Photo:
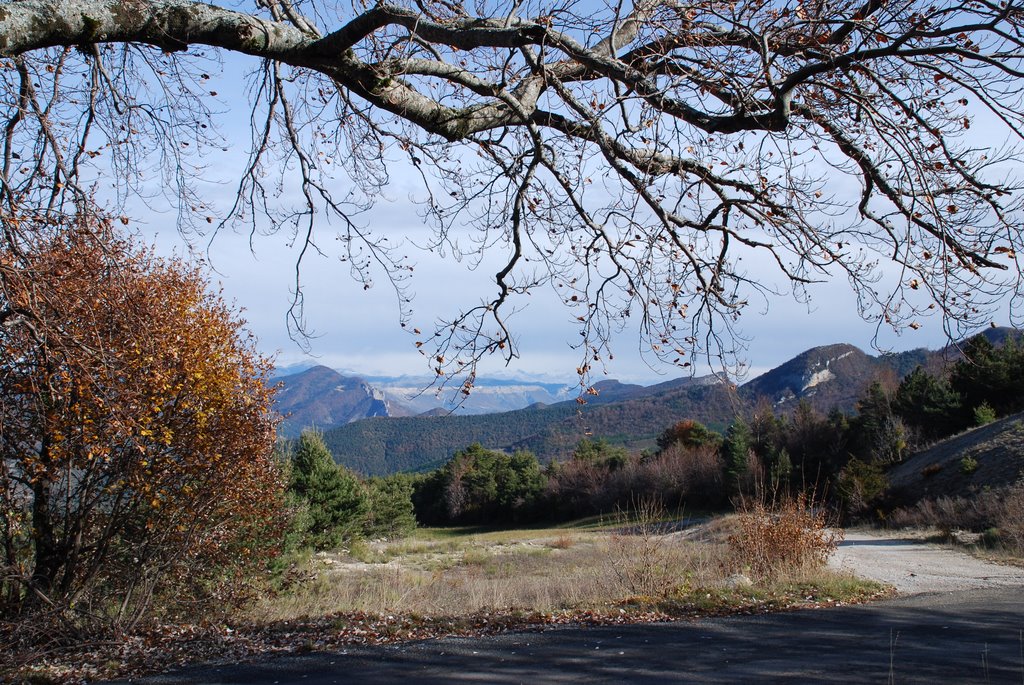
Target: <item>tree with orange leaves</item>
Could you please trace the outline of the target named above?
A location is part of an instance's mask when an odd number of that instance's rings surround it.
[[[86,615],[127,627],[138,621],[157,595],[195,598],[184,586],[209,592],[240,569],[265,557],[280,508],[283,481],[271,453],[276,431],[266,379],[270,364],[258,354],[234,311],[210,291],[202,272],[177,260],[160,259],[123,236],[103,217],[81,215],[56,222],[27,219],[4,221],[21,236],[0,246],[0,614],[14,615],[49,608],[74,623]]]

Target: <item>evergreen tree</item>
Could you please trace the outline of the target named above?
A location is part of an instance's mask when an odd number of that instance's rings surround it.
[[[543,489],[544,477],[536,457],[530,452],[519,451],[511,455],[486,449],[477,443],[455,454],[442,470],[444,474],[444,494],[450,519],[466,522],[490,522],[519,520],[530,514]]]
[[[729,496],[740,495],[744,479],[747,475],[749,467],[749,456],[751,449],[751,433],[749,427],[742,417],[738,416],[728,428],[722,445],[723,471],[726,490]]]
[[[806,399],[801,399],[793,414],[785,440],[785,447],[791,458],[793,469],[792,482],[803,488],[814,488],[824,485],[839,472],[847,458],[841,448],[845,428],[841,422],[835,423],[832,417],[827,418],[818,413]]]
[[[964,348],[964,358],[956,363],[951,373],[950,385],[963,397],[963,405],[968,415],[965,419],[966,425],[972,422],[974,409],[986,401],[999,416],[1024,409],[1024,347],[1013,337],[1009,337],[1000,347],[996,347],[987,339],[979,334],[967,342]]]
[[[584,438],[579,441],[572,455],[572,459],[576,461],[585,461],[612,471],[622,468],[628,462],[629,456],[628,452],[624,447],[611,445],[606,438],[602,437],[595,440]]]
[[[937,378],[919,366],[903,379],[893,398],[892,409],[907,424],[917,430],[923,440],[935,440],[952,434],[965,427],[961,398],[947,383]]]
[[[306,543],[319,550],[330,549],[358,535],[362,528],[369,509],[368,497],[363,485],[353,473],[335,463],[319,431],[307,430],[301,435],[293,457],[290,484],[290,490],[307,502],[309,523],[306,533]]]
[[[413,478],[404,474],[395,474],[384,478],[373,478],[368,484],[370,506],[365,526],[365,533],[371,537],[383,537],[391,539],[406,536],[415,530],[417,523],[413,503]]]
[[[771,456],[769,471],[770,484],[773,492],[776,496],[787,493],[789,488],[793,470],[793,464],[787,449],[783,448]]]
[[[762,398],[755,410],[750,426],[751,437],[750,442],[751,448],[761,460],[768,461],[770,457],[785,445],[789,430],[788,421],[785,416],[777,416],[771,404],[766,398]]]
[[[691,419],[685,419],[676,423],[661,433],[657,439],[658,450],[665,450],[676,444],[689,448],[693,448],[708,445],[718,446],[722,440],[721,435],[711,430],[702,424]]]
[[[868,461],[886,463],[893,463],[901,461],[908,447],[908,438],[906,428],[901,419],[894,413],[889,396],[879,381],[874,381],[863,398],[857,403],[858,415],[854,422],[858,451]]]

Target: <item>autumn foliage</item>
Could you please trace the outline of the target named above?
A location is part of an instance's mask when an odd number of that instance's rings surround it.
[[[177,260],[160,259],[123,236],[103,218],[79,216],[59,223],[6,219],[3,228],[20,239],[3,241],[0,253],[0,609],[7,617],[48,612],[70,627],[91,620],[129,628],[158,602],[166,609],[218,597],[247,566],[262,562],[273,543],[283,483],[271,452],[275,431],[265,379],[269,369],[232,309],[210,291],[202,272]]]

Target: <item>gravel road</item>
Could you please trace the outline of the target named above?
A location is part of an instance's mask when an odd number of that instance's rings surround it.
[[[1003,587],[1024,587],[1024,569],[988,562],[951,547],[865,531],[847,531],[844,541],[830,560],[830,566],[852,572],[856,575],[893,585],[901,595]]]

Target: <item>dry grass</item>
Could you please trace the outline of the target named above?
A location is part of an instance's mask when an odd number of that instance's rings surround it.
[[[722,517],[682,531],[678,521],[648,521],[633,515],[625,525],[593,520],[581,525],[544,530],[476,531],[465,529],[426,529],[406,541],[368,544],[334,554],[320,554],[304,559],[291,584],[262,600],[245,615],[233,615],[229,621],[180,626],[162,625],[147,633],[97,649],[92,646],[60,653],[42,664],[34,655],[15,654],[0,647],[0,681],[75,682],[139,675],[189,660],[232,659],[263,653],[343,648],[347,645],[390,642],[450,635],[480,635],[507,630],[579,622],[591,624],[634,622],[735,613],[761,613],[800,606],[822,606],[875,599],[888,594],[883,587],[812,565],[789,565],[769,579],[745,580],[734,575],[735,557],[727,541],[737,529],[739,516]]]
[[[1024,479],[1007,489],[1006,494],[997,510],[996,517],[996,524],[1003,540],[1008,547],[1020,554],[1024,554]]]
[[[294,592],[261,602],[254,608],[252,617],[258,620],[274,620],[352,611],[365,611],[373,613],[409,613],[425,615],[455,615],[495,608],[517,608],[545,611],[576,607],[584,603],[614,599],[614,590],[606,575],[607,544],[602,535],[576,536],[573,545],[566,547],[562,536],[509,543],[497,543],[471,538],[456,544],[449,542],[417,545],[415,551],[400,553],[386,549],[377,553],[377,564],[341,556],[322,556],[314,560],[319,567],[316,579]]]
[[[632,519],[630,526],[593,530],[574,530],[571,536],[563,529],[509,531],[451,535],[427,530],[424,537],[393,543],[376,543],[358,552],[358,558],[343,554],[320,555],[310,560],[313,579],[285,593],[263,599],[247,614],[250,621],[270,622],[356,611],[382,615],[455,616],[498,610],[521,610],[527,612],[553,612],[607,608],[622,602],[662,605],[668,603],[735,605],[749,595],[786,593],[787,584],[820,587],[836,583],[839,576],[807,562],[807,553],[802,553],[803,567],[787,557],[786,569],[758,579],[754,587],[735,588],[729,579],[736,569],[734,549],[726,540],[728,530],[744,530],[741,524],[711,523],[703,528],[713,533],[673,532]],[[855,583],[857,597],[877,591],[878,587]],[[807,593],[802,590],[792,596],[801,598]]]
[[[1019,481],[1013,485],[1002,488],[983,489],[969,497],[942,496],[935,499],[922,499],[912,506],[896,509],[888,517],[886,523],[893,528],[932,528],[938,530],[943,538],[954,538],[954,531],[971,531],[982,534],[982,543],[1001,548],[1009,554],[1019,556],[1024,554],[1024,481]]]

